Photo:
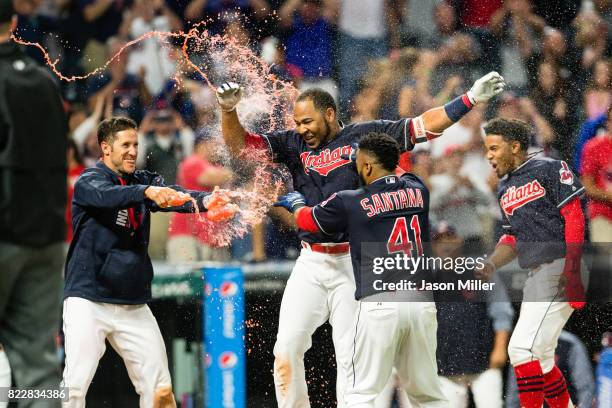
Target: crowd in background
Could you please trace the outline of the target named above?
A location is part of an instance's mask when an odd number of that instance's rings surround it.
[[[600,0],[300,0],[14,0],[19,15],[17,37],[44,45],[52,56],[61,56],[57,67],[65,76],[81,75],[103,65],[129,41],[151,31],[187,30],[204,19],[210,32],[225,35],[253,50],[271,65],[276,75],[302,89],[318,85],[335,96],[344,122],[412,117],[461,95],[479,76],[494,69],[504,76],[509,89],[487,106],[479,105],[437,139],[402,155],[401,166],[423,178],[431,191],[431,217],[435,223],[447,222],[464,242],[484,250],[497,240],[500,213],[496,196],[497,180],[483,154],[483,123],[495,116],[523,119],[534,127],[531,151],[564,160],[580,174],[592,200],[589,209],[592,241],[612,242],[612,143],[606,132],[612,99],[611,43],[612,33],[612,0]],[[101,156],[95,130],[101,118],[122,113],[138,121],[140,128],[139,167],[160,173],[167,182],[204,190],[235,183],[235,170],[218,150],[218,109],[213,91],[181,57],[178,43],[172,46],[151,37],[128,49],[102,72],[84,81],[58,82],[68,107],[71,139],[68,151],[69,185]],[[185,216],[159,214],[152,222],[151,257],[172,261],[236,259],[258,261],[296,256],[299,244],[286,214],[277,213],[229,248],[219,248],[212,238],[214,225],[192,222]],[[27,53],[44,64],[43,54],[32,46]]]
[[[496,234],[495,225],[500,216],[495,195],[497,181],[483,155],[482,123],[496,115],[523,119],[534,126],[532,151],[565,160],[576,169],[580,167],[582,145],[604,127],[612,98],[609,37],[612,33],[612,1],[453,0],[190,0],[92,0],[66,1],[16,0],[19,17],[17,35],[24,40],[40,42],[54,55],[61,56],[58,68],[66,75],[87,73],[100,66],[129,41],[151,31],[187,30],[204,19],[211,33],[224,34],[259,54],[279,77],[302,89],[317,85],[335,95],[344,122],[413,117],[464,92],[476,78],[493,69],[503,74],[509,90],[488,106],[480,106],[433,142],[419,146],[402,159],[402,167],[423,177],[432,191],[432,218],[452,223],[462,237],[476,245],[490,245]],[[192,180],[203,189],[232,183],[233,176],[210,142],[197,147],[195,142],[218,139],[218,111],[212,90],[181,57],[179,48],[152,36],[127,49],[100,74],[83,81],[61,82],[63,94],[70,107],[70,128],[75,148],[70,152],[86,167],[100,156],[94,133],[97,121],[111,114],[126,114],[140,123],[141,143],[139,167],[161,173],[169,184],[189,176],[180,163],[196,154],[199,171],[210,175]],[[296,255],[283,249],[291,233],[270,223],[254,235],[254,248],[243,242],[234,244],[233,257],[257,260]],[[153,226],[152,257],[168,257],[167,240],[186,232],[184,222],[175,231],[168,217]],[[591,120],[599,124],[577,143],[582,123]],[[610,199],[609,182],[607,194],[600,195],[609,229]],[[43,63],[41,51],[30,46],[28,52]],[[199,234],[203,244],[212,245],[205,231]],[[170,224],[170,238],[165,232]]]

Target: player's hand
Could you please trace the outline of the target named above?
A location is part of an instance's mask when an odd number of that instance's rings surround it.
[[[220,189],[219,186],[215,186],[212,192],[208,195],[203,198],[203,205],[207,210],[211,210],[220,207],[222,207],[232,202],[232,195],[229,191],[224,189]]]
[[[498,72],[493,71],[478,79],[467,93],[468,97],[472,103],[479,103],[486,102],[496,95],[500,93],[504,90],[506,84],[502,76]]]
[[[489,281],[491,278],[496,269],[495,265],[490,261],[486,261],[483,266],[482,268],[476,268],[474,272],[476,278],[477,278],[484,281]]]
[[[243,88],[239,84],[232,82],[227,82],[218,87],[216,93],[217,99],[220,106],[223,111],[228,112],[235,110],[236,106],[239,102],[242,96]]]
[[[489,368],[503,368],[507,362],[508,356],[506,347],[494,347],[490,355],[489,360]]]
[[[277,207],[282,207],[286,209],[290,212],[293,213],[299,208],[306,206],[305,199],[303,195],[298,192],[294,191],[279,197],[277,202],[273,205]]]
[[[178,191],[172,189],[168,187],[149,186],[145,189],[144,194],[146,198],[156,203],[160,208],[166,208],[172,206],[176,203],[181,202],[177,205],[183,205],[187,200],[184,194]]]
[[[207,219],[211,221],[216,222],[226,221],[233,218],[238,213],[239,209],[238,205],[232,203],[228,203],[221,206],[217,206],[213,208],[207,210],[206,215]]]

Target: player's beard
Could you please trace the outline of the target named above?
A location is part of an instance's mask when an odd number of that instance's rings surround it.
[[[325,118],[324,120],[325,128],[325,132],[320,144],[323,144],[328,142],[330,138],[331,130],[331,128],[328,121]]]

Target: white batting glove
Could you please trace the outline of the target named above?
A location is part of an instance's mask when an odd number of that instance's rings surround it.
[[[493,71],[476,80],[471,89],[467,92],[467,96],[473,104],[486,102],[503,91],[506,85],[503,77],[498,73]]]
[[[236,109],[236,106],[239,102],[242,96],[243,90],[241,86],[236,83],[232,82],[227,82],[218,87],[216,94],[218,102],[222,110],[226,112],[230,112]]]

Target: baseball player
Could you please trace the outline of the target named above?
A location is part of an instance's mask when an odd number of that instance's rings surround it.
[[[477,103],[485,102],[503,90],[505,83],[499,73],[491,72],[475,82],[470,91],[441,107],[434,108],[417,117],[391,121],[382,120],[346,125],[338,120],[336,104],[330,94],[320,89],[309,89],[298,96],[294,108],[295,129],[257,135],[246,131],[240,122],[236,109],[242,94],[242,88],[236,83],[222,84],[217,91],[217,98],[222,111],[221,119],[223,136],[231,154],[247,158],[252,149],[264,149],[274,161],[286,164],[292,175],[294,189],[304,195],[308,205],[317,204],[335,192],[359,187],[359,177],[349,158],[353,145],[367,132],[382,132],[388,134],[398,142],[402,151],[411,150],[416,143],[437,137],[444,130],[462,117]],[[274,348],[274,379],[278,407],[309,407],[303,360],[304,353],[309,349],[313,332],[328,319],[333,329],[332,335],[338,370],[336,389],[339,407],[344,405],[342,399],[345,377],[343,361],[350,360],[349,348],[341,346],[344,339],[350,340],[350,319],[357,305],[352,295],[355,289],[346,234],[342,232],[332,235],[299,231],[303,248],[287,283],[281,304],[277,338]]]
[[[544,158],[529,157],[527,151],[532,129],[524,122],[512,119],[494,119],[485,127],[487,158],[500,179],[498,195],[499,203],[506,223],[505,232],[484,267],[476,272],[486,279],[498,268],[506,264],[517,256],[521,267],[530,271],[525,283],[519,319],[509,342],[508,353],[516,375],[521,405],[525,408],[540,408],[545,400],[551,408],[573,407],[563,376],[554,361],[554,353],[560,333],[575,308],[584,307],[584,291],[581,280],[581,271],[587,272],[581,259],[581,246],[584,237],[585,221],[579,197],[585,191],[565,162]]]
[[[405,298],[391,288],[385,289],[377,278],[384,282],[399,282],[404,275],[418,281],[409,271],[386,271],[378,275],[374,268],[377,259],[383,259],[392,253],[410,257],[423,256],[424,244],[429,242],[429,191],[419,178],[409,173],[397,177],[395,173],[400,153],[398,143],[386,134],[368,133],[360,140],[356,160],[357,172],[366,186],[356,190],[347,190],[332,194],[328,199],[313,207],[306,207],[304,197],[298,192],[289,193],[276,203],[293,212],[298,226],[302,230],[330,235],[341,233],[348,234],[354,276],[356,283],[355,299],[359,301],[350,334],[353,338],[351,350],[352,359],[346,373],[348,382],[344,396],[346,407],[374,408],[376,399],[389,380],[394,367],[413,407],[445,407],[449,404],[445,399],[437,373],[436,352],[436,309],[431,291],[418,292],[414,298]]]
[[[146,304],[151,298],[152,265],[147,252],[151,211],[193,212],[195,205],[211,219],[218,220],[231,217],[235,208],[227,193],[217,190],[213,193],[185,190],[177,186],[166,187],[161,177],[151,172],[135,170],[138,140],[135,122],[127,118],[115,117],[102,121],[98,129],[98,140],[104,156],[97,165],[84,171],[75,184],[72,204],[74,237],[69,249],[66,263],[63,320],[66,358],[62,385],[69,388],[69,400],[64,407],[84,407],[86,394],[97,367],[99,359],[104,353],[106,339],[124,360],[130,377],[140,398],[140,408],[163,407],[175,407],[165,347],[157,322]],[[224,212],[226,217],[219,217],[219,212]]]

